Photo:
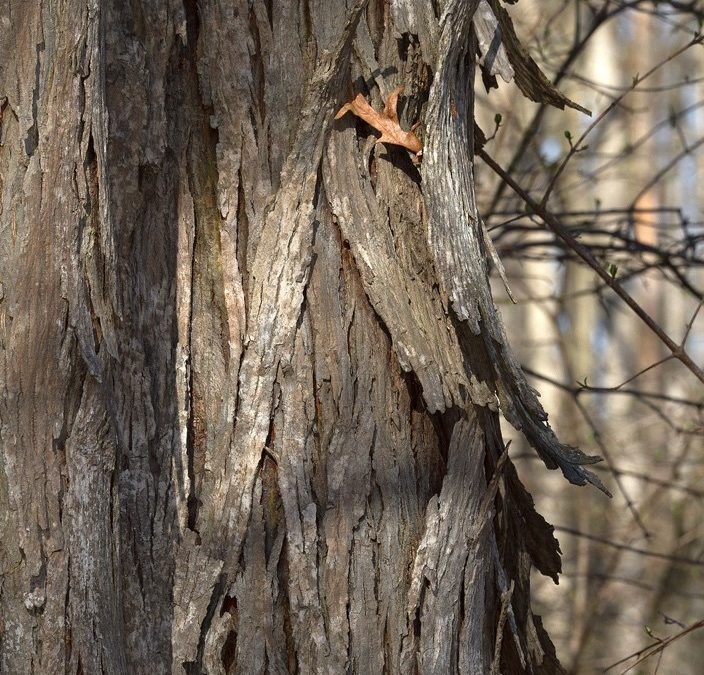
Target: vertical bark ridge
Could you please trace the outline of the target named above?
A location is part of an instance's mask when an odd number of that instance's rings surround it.
[[[186,569],[177,576],[202,578],[205,570],[206,586],[215,589],[215,577],[224,571],[230,581],[236,572],[248,524],[256,479],[275,407],[273,399],[275,380],[279,369],[289,370],[294,338],[309,272],[314,229],[313,217],[318,185],[318,167],[334,101],[361,9],[365,3],[359,1],[349,13],[346,24],[333,49],[322,57],[311,77],[303,104],[300,124],[290,153],[283,167],[278,190],[271,209],[263,220],[249,267],[248,321],[239,379],[239,397],[246,402],[235,422],[228,449],[207,459],[207,471],[214,480],[204,483],[200,496],[203,506],[198,517],[207,526],[199,530],[200,542],[195,545],[192,538],[183,539],[190,554],[179,558]],[[173,662],[193,662],[196,656],[192,631],[183,636],[191,621],[189,606],[185,612],[177,605],[174,630],[179,646]],[[201,601],[198,612],[201,621],[205,616],[205,603]],[[272,266],[279,273],[271,275]]]
[[[458,672],[461,660],[463,665],[460,672],[486,673],[490,659],[486,639],[494,609],[487,605],[487,586],[492,576],[492,567],[489,558],[487,515],[483,508],[486,486],[481,459],[483,452],[482,433],[472,415],[454,424],[449,450],[447,471],[440,494],[431,498],[426,509],[425,530],[415,557],[408,607],[409,623],[418,613],[422,619],[420,636],[408,636],[402,657],[403,670],[412,669],[416,658],[420,671],[426,673]],[[463,612],[456,611],[461,599]]]
[[[75,91],[74,54],[66,48],[58,54],[54,46],[60,33],[77,38],[91,25],[85,10],[76,12],[71,22],[34,3],[6,3],[2,10],[3,67],[0,73],[0,88],[6,101],[2,122],[0,156],[3,178],[2,206],[0,217],[3,248],[0,256],[2,359],[0,411],[0,441],[3,453],[4,490],[0,498],[6,529],[2,537],[0,611],[3,621],[0,668],[9,672],[35,672],[48,663],[62,664],[67,660],[66,639],[70,632],[65,601],[69,584],[69,533],[65,504],[71,488],[66,468],[67,447],[75,431],[85,372],[74,364],[80,359],[73,314],[77,298],[69,282],[79,245],[75,226],[84,206],[75,190],[75,167],[82,162],[76,134],[84,111],[77,105],[65,111],[48,103],[53,100],[73,101]],[[86,513],[102,499],[101,532],[110,531],[110,468],[102,465],[112,446],[104,434],[84,454],[88,464],[97,463],[95,492],[82,507]],[[96,575],[89,574],[72,578],[78,594],[94,591],[91,600],[114,607],[111,585],[88,589]],[[100,560],[111,564],[108,538]],[[106,622],[106,638],[119,645],[119,635],[111,635]],[[78,533],[84,544],[88,535]]]

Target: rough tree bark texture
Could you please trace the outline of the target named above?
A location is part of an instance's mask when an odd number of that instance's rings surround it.
[[[473,77],[476,50],[475,1],[353,0],[7,0],[0,9],[0,385],[0,572],[0,642],[2,673],[484,673],[561,672],[551,644],[529,607],[530,566],[556,578],[560,566],[557,543],[503,456],[498,408],[529,437],[551,468],[559,465],[575,483],[590,479],[577,464],[586,459],[557,443],[511,355],[488,291],[485,240],[474,204],[472,171]],[[375,146],[373,130],[350,116],[335,123],[334,112],[360,91],[379,109],[385,94],[403,83],[402,125],[420,120],[426,155],[418,168],[402,148]]]

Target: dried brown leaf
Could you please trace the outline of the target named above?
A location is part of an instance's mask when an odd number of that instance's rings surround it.
[[[412,131],[406,131],[401,128],[398,118],[397,109],[398,97],[404,87],[398,87],[391,92],[387,98],[383,112],[376,111],[360,93],[351,101],[342,106],[335,116],[335,119],[340,119],[349,111],[365,121],[376,130],[380,132],[382,136],[376,141],[401,146],[419,156],[422,154],[422,143],[416,134]]]

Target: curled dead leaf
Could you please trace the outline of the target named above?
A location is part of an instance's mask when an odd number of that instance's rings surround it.
[[[336,120],[344,116],[347,112],[351,112],[368,123],[372,127],[381,133],[381,137],[376,141],[401,146],[412,152],[419,158],[422,154],[422,143],[413,130],[407,132],[400,127],[397,110],[398,97],[404,87],[400,86],[394,89],[387,98],[383,112],[376,111],[360,93],[351,101],[342,106],[335,116]],[[417,128],[417,123],[413,128]]]

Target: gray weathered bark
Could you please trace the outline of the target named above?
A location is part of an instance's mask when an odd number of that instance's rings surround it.
[[[560,672],[552,645],[529,606],[530,565],[555,578],[560,569],[557,543],[503,456],[497,413],[499,406],[547,460],[577,484],[593,478],[578,465],[589,459],[557,443],[509,350],[488,290],[485,240],[474,202],[472,154],[474,38],[472,23],[477,1],[448,0],[436,13],[426,0],[299,1],[221,0],[9,0],[0,9],[1,195],[0,232],[0,467],[0,650],[3,673],[490,672]],[[426,151],[420,170],[402,148],[375,146],[371,128],[349,116],[334,123],[334,112],[360,90],[376,105],[398,83],[406,86],[402,125],[421,119]],[[492,30],[491,7],[483,1],[482,31]]]

